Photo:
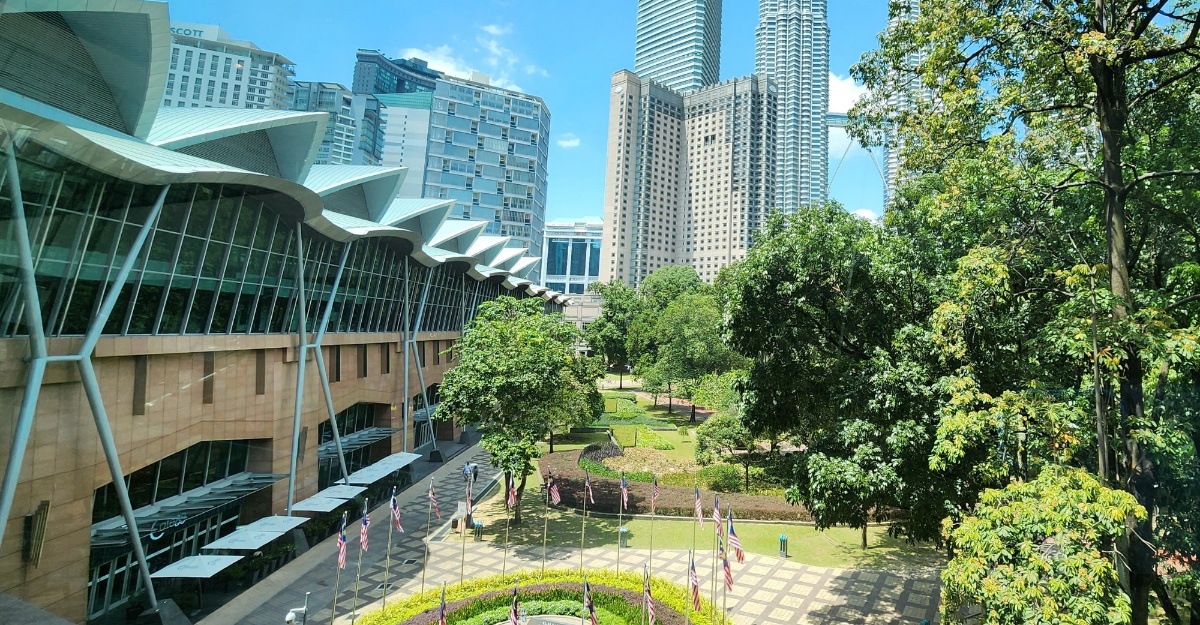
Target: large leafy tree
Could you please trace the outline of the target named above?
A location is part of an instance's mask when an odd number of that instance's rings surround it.
[[[609,283],[595,282],[588,286],[588,291],[604,298],[600,316],[588,325],[585,331],[585,338],[588,344],[595,352],[603,357],[610,368],[617,367],[621,374],[621,385],[623,389],[623,375],[630,360],[627,346],[630,328],[643,304],[636,291],[617,279]]]
[[[719,374],[739,365],[743,359],[736,356],[721,340],[721,325],[722,317],[715,296],[706,292],[694,292],[681,295],[672,300],[657,318],[655,333],[658,343],[656,364],[668,380],[679,381],[680,395],[692,401],[691,421],[696,422],[696,407],[695,396],[701,378],[707,374]]]
[[[943,573],[942,619],[948,623],[978,622],[969,617],[974,610],[984,609],[983,622],[996,625],[1019,625],[1047,623],[1073,625],[1130,623],[1129,597],[1121,590],[1114,555],[1117,541],[1126,535],[1126,519],[1144,519],[1147,513],[1129,493],[1108,488],[1083,470],[1049,467],[1034,480],[984,492],[974,514],[952,530],[956,553]]]
[[[1183,261],[1197,261],[1195,195],[1188,190],[1200,174],[1200,150],[1196,150],[1196,94],[1200,89],[1200,17],[1195,0],[991,0],[924,0],[920,13],[881,37],[881,49],[866,56],[854,70],[872,94],[851,113],[854,134],[871,141],[874,128],[892,128],[909,174],[937,177],[933,210],[958,212],[959,223],[968,222],[978,243],[994,250],[976,252],[982,267],[1004,271],[1009,281],[983,302],[1037,307],[1052,303],[1060,314],[1043,335],[1046,355],[1086,356],[1090,366],[1082,380],[1091,390],[1096,469],[1103,480],[1115,480],[1149,510],[1158,510],[1160,445],[1171,432],[1170,402],[1153,397],[1189,358],[1194,328],[1183,312],[1196,298],[1174,276]],[[1062,388],[1037,389],[1015,377],[1000,393],[985,390],[991,383],[970,368],[972,328],[990,332],[1003,325],[973,323],[974,306],[960,298],[941,312],[941,330],[948,339],[944,353],[963,367],[947,390],[959,405],[956,433],[987,432],[1035,421],[1031,407],[1064,415]],[[1133,624],[1147,623],[1150,587],[1156,582],[1154,519],[1144,516],[1126,545]],[[906,112],[888,104],[888,99],[915,84],[929,90],[932,96]],[[1027,254],[1048,240],[1076,256],[1073,260]],[[943,458],[981,452],[975,448],[948,449]],[[1048,291],[1022,293],[1018,282]],[[1058,284],[1036,280],[1052,276],[1063,278]]]
[[[755,438],[735,414],[718,414],[708,419],[696,429],[696,438],[695,457],[700,464],[708,465],[718,461],[736,462],[742,465],[744,472],[745,492],[750,492],[750,468],[761,462],[762,458],[761,450],[757,446]]]
[[[479,312],[455,347],[458,359],[457,365],[446,373],[441,389],[442,402],[439,409],[465,423],[479,426],[483,433],[481,444],[492,456],[492,463],[517,482],[518,501],[523,496],[528,474],[534,470],[532,462],[538,455],[536,444],[562,425],[590,421],[599,415],[604,406],[595,383],[603,371],[597,362],[577,357],[574,348],[579,332],[559,314],[545,314],[541,300],[534,299],[520,300],[504,296],[480,306]],[[515,521],[520,522],[520,506]]]

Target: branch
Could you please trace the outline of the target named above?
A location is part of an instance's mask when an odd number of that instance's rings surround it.
[[[1131,187],[1136,184],[1147,180],[1160,178],[1180,176],[1200,176],[1200,170],[1166,170],[1164,171],[1150,172],[1141,175],[1134,179],[1126,188]]]
[[[1148,7],[1142,18],[1133,30],[1133,38],[1135,39],[1140,37],[1153,21],[1154,17],[1160,14],[1162,10],[1170,0],[1159,0],[1158,4],[1153,7]],[[1134,4],[1130,6],[1136,6],[1136,2]]]
[[[1200,63],[1197,63],[1185,70],[1171,77],[1159,82],[1154,86],[1138,94],[1132,98],[1128,106],[1129,109],[1134,109],[1142,102],[1154,94],[1187,77],[1196,72],[1200,67]]]
[[[1174,309],[1200,299],[1200,292],[1183,298],[1171,303],[1165,307],[1164,312],[1169,312]]]
[[[1194,48],[1198,37],[1200,34],[1200,20],[1192,21],[1192,26],[1183,40],[1179,45],[1165,48],[1152,49],[1141,55],[1131,56],[1127,57],[1128,64],[1168,57]]]

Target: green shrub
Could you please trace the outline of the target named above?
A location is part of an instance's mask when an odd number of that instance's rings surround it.
[[[579,462],[579,466],[590,474],[598,477],[617,478],[621,476],[620,472],[612,470],[600,463],[581,457]],[[653,475],[647,471],[640,471],[636,472],[628,472],[625,474],[628,481],[633,482],[651,482]]]
[[[633,392],[621,391],[605,391],[601,394],[607,399],[621,399],[636,403],[637,399],[637,395]]]
[[[690,433],[690,430],[688,426],[678,426],[677,431],[682,437],[689,437]]]
[[[745,484],[743,470],[740,466],[728,464],[714,464],[700,469],[698,476],[701,484],[704,488],[720,492],[743,492]]]
[[[637,443],[638,435],[637,431],[639,426],[631,425],[615,425],[610,428],[617,443],[621,448],[631,447],[635,447]]]
[[[574,616],[584,618],[582,602],[582,592],[578,600],[522,600],[521,605],[529,616],[548,615]],[[468,618],[460,616],[464,608],[457,611],[447,617],[448,624],[461,625],[492,625],[506,620],[509,616],[510,598],[506,595],[493,598],[499,600],[497,606]],[[600,594],[594,598],[599,625],[631,625],[636,622],[637,616],[631,621],[616,615],[601,606]],[[541,597],[551,593],[540,593],[534,596]],[[624,601],[619,604],[626,605]]]
[[[672,450],[675,446],[645,425],[615,425],[610,427],[617,442],[622,448],[633,447],[653,448],[660,450]]]

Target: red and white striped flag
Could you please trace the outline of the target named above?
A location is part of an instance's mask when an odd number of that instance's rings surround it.
[[[439,509],[434,487],[433,480],[431,479],[428,491],[428,495],[434,511],[440,520],[441,518],[440,509]]]
[[[654,512],[656,507],[656,503],[658,498],[660,494],[660,489],[657,480],[656,475],[652,479],[653,484],[652,491],[652,515]]]
[[[620,490],[621,490],[622,504],[623,508],[628,508],[628,491],[627,482],[624,474],[622,471],[621,475]]]
[[[644,597],[648,618],[648,625],[653,625],[655,621],[655,609],[648,576],[648,567],[644,564]]]
[[[439,614],[439,625],[447,625],[447,610],[445,594],[446,583],[443,581]]]
[[[368,551],[368,530],[370,523],[368,506],[368,502],[364,499],[364,507],[362,520],[360,530],[360,543],[362,551]]]
[[[472,500],[472,490],[470,481],[468,481],[466,487],[466,514],[468,515],[472,514],[473,503]]]
[[[721,517],[718,497],[714,492],[714,507],[712,513],[712,518],[714,522],[716,534],[719,539],[724,539],[723,530],[723,521]]]
[[[695,489],[695,514],[698,521],[701,529],[703,528],[704,520],[703,521],[702,505],[701,501],[700,492],[697,485]]]
[[[598,618],[591,595],[590,587],[585,577],[584,581],[583,600],[584,607],[588,615],[591,625],[598,625]]]
[[[561,499],[556,480],[551,473],[548,482],[548,492],[551,504],[557,505],[561,503]]]
[[[515,479],[511,479],[509,483],[508,496],[506,502],[506,507],[510,509],[516,506],[516,496],[517,494],[515,486]]]
[[[724,574],[726,589],[729,591],[733,590],[733,578],[731,569],[728,558],[723,546],[720,546],[719,556],[723,563]]]
[[[392,497],[391,495],[390,506],[396,529],[402,534],[404,531],[401,525],[400,516],[400,509],[398,504],[396,487],[393,485]]]
[[[698,611],[701,609],[699,583],[694,561],[694,554],[689,550],[690,567],[689,574],[689,584],[691,592],[692,606],[694,610]]]
[[[338,544],[338,569],[344,569],[346,564],[346,547],[347,541],[345,531],[345,527],[347,523],[347,515],[349,514],[344,512],[343,517],[339,531]]]
[[[730,548],[733,549],[737,562],[740,564],[744,562],[744,552],[740,540],[736,534],[734,527],[731,506],[728,511],[728,540]]]
[[[594,501],[592,487],[590,481],[590,475],[585,469],[585,487],[586,493],[588,497],[589,502],[594,505]]]

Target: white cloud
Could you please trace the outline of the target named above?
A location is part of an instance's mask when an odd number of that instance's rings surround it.
[[[464,56],[449,45],[441,45],[431,49],[408,48],[401,51],[400,56],[406,58],[415,56],[426,60],[432,68],[458,78],[471,79],[473,71],[487,74],[492,85],[502,88],[522,91],[521,87],[515,81],[516,77],[522,75],[548,77],[550,73],[534,63],[523,62],[515,52],[504,44],[503,37],[513,32],[512,27],[495,24],[480,26],[481,33],[476,38],[473,58],[469,62]]]
[[[851,212],[852,214],[862,219],[873,222],[878,222],[880,219],[879,215],[874,211],[869,209],[862,208]]]
[[[573,133],[565,133],[558,138],[556,142],[559,147],[566,149],[578,148],[581,144],[581,139]]]
[[[868,91],[865,86],[857,85],[852,77],[842,77],[830,72],[829,77],[829,111],[839,113],[845,113],[852,107],[856,100]]]

